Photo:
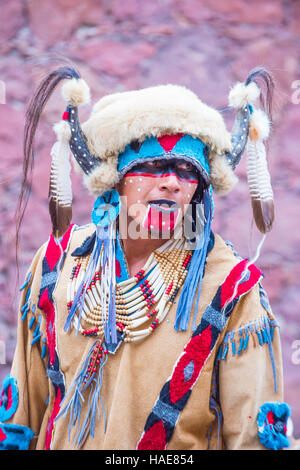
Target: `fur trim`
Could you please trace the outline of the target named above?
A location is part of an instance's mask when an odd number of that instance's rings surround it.
[[[90,91],[89,87],[85,81],[81,79],[72,78],[65,82],[62,88],[62,95],[64,99],[67,103],[77,107],[90,102]]]
[[[82,175],[84,175],[84,173],[82,169],[77,161],[74,156],[72,152],[71,153],[71,160],[73,167],[74,171],[79,174]]]
[[[225,157],[219,155],[215,155],[210,164],[211,171],[210,176],[212,185],[216,194],[219,195],[225,195],[233,189],[238,180],[237,176],[235,175],[231,166],[227,161]]]
[[[62,141],[69,141],[71,137],[71,132],[69,124],[66,121],[62,120],[53,125],[53,129],[57,137],[57,140]]]
[[[183,87],[175,85],[162,85],[141,90],[119,93],[107,96],[100,100],[94,107],[91,116],[82,126],[83,131],[87,139],[90,151],[102,160],[111,157],[115,157],[125,149],[126,145],[135,140],[141,141],[150,136],[158,137],[165,134],[171,134],[184,133],[200,139],[218,153],[222,154],[232,149],[231,136],[227,130],[221,113],[201,102],[193,92]]]
[[[265,140],[269,137],[270,129],[270,121],[267,115],[263,110],[259,109],[255,109],[251,115],[250,120],[250,139],[253,140]]]
[[[260,94],[260,90],[258,86],[257,86],[255,82],[251,82],[247,85],[241,82],[237,82],[231,90],[228,97],[229,101],[229,105],[235,108],[241,108],[248,103],[249,104],[253,104],[258,98]]]
[[[107,161],[103,161],[90,175],[84,175],[84,183],[87,188],[92,195],[97,196],[101,195],[106,191],[112,189],[117,183],[119,179],[117,169],[117,159],[111,159]]]

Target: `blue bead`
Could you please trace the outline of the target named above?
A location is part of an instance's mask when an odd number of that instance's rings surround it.
[[[262,345],[263,343],[263,341],[261,333],[258,329],[257,331],[257,335],[259,340],[259,344]]]
[[[228,344],[226,344],[223,351],[222,358],[223,359],[225,359],[228,351]]]
[[[243,349],[246,350],[248,345],[249,339],[249,334],[247,334],[245,338]]]
[[[242,352],[243,346],[243,337],[240,337],[240,340],[238,352],[237,354],[240,354]]]

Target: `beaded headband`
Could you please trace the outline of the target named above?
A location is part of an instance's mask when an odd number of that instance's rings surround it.
[[[209,148],[199,139],[194,138],[188,135],[179,134],[175,135],[168,135],[160,137],[149,137],[140,143],[136,141],[128,144],[123,152],[118,156],[118,172],[120,179],[136,165],[148,160],[165,159],[175,159],[173,158],[183,159],[192,163],[199,172],[208,186],[209,182],[209,176],[210,170],[208,160]]]

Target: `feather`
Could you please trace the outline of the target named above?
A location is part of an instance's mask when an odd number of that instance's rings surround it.
[[[258,134],[254,130],[252,134],[253,140],[249,137],[247,144],[247,170],[248,182],[252,205],[254,219],[258,229],[263,233],[265,233],[271,230],[274,219],[274,206],[273,193],[267,163],[265,146],[262,140],[254,140]]]
[[[49,198],[50,196],[49,207],[49,211],[52,223],[52,233],[57,238],[61,237],[68,229],[70,225],[72,216],[72,188],[70,175],[71,167],[69,160],[69,145],[67,140],[64,139],[56,141],[51,150],[51,155],[52,159],[50,175]]]

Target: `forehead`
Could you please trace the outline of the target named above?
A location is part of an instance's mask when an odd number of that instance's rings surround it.
[[[158,138],[152,137],[146,139],[142,142],[135,141],[128,145],[123,152],[119,155],[118,162],[118,171],[121,178],[134,167],[148,161],[163,160],[183,160],[190,163],[196,168],[203,178],[206,183],[209,183],[209,170],[208,157],[209,149],[200,139],[196,139],[188,135],[177,134],[164,136]]]

